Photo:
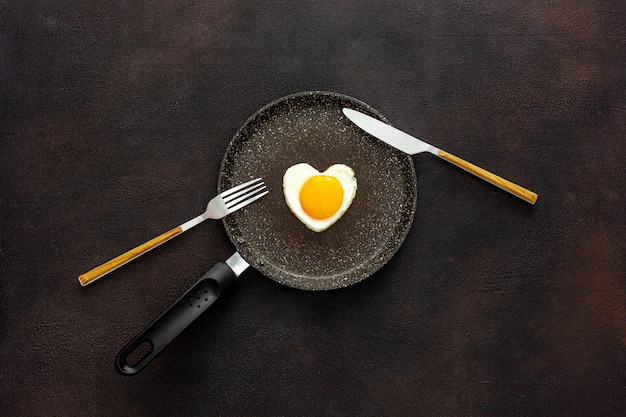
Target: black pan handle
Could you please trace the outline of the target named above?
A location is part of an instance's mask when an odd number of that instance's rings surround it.
[[[219,262],[199,280],[181,297],[134,338],[117,354],[115,362],[116,370],[123,375],[134,375],[140,371],[192,322],[198,317],[212,304],[217,300],[222,293],[236,281],[237,275],[227,264]]]

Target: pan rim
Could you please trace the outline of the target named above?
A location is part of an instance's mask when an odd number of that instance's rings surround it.
[[[407,192],[406,200],[408,204],[402,209],[401,220],[393,225],[394,232],[393,243],[385,244],[383,249],[349,268],[345,268],[332,273],[322,275],[316,274],[307,274],[280,269],[250,248],[248,242],[242,239],[234,233],[236,223],[230,215],[222,220],[228,236],[242,257],[254,268],[270,279],[281,284],[295,288],[309,290],[326,290],[342,288],[359,282],[375,273],[386,264],[397,252],[404,242],[411,229],[417,206],[417,178],[414,165],[411,156],[390,147],[388,152],[394,152],[402,164],[401,170],[406,170],[406,178],[411,182],[404,185]],[[251,115],[238,129],[229,143],[221,163],[218,181],[219,192],[234,184],[229,184],[225,174],[229,169],[229,156],[237,153],[237,148],[241,146],[241,141],[246,140],[246,133],[251,126],[270,111],[288,102],[300,100],[336,100],[348,103],[358,109],[387,122],[386,118],[371,106],[360,100],[344,94],[321,90],[314,90],[290,94],[276,99],[265,105]],[[365,136],[369,136],[366,132],[360,132]],[[370,140],[378,142],[373,136]],[[282,193],[282,189],[273,191]]]

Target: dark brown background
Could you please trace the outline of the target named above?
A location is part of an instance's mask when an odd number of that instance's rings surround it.
[[[342,1],[72,1],[0,1],[0,414],[10,416],[61,415],[388,416],[622,416],[626,415],[626,55],[626,7],[623,1]],[[84,289],[75,277],[113,256],[199,214],[215,191],[221,159],[233,134],[253,112],[278,97],[305,90],[330,90],[350,95],[371,104],[398,127],[539,193],[535,208],[429,155],[414,156],[419,192],[415,222],[402,249],[381,271],[354,287],[323,294],[285,288],[249,270],[237,288],[183,334],[139,376],[125,379],[113,370],[116,351],[216,262],[225,259],[234,251],[220,222],[208,222]]]

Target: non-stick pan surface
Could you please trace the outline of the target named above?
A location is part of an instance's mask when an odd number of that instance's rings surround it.
[[[352,124],[341,112],[343,107],[353,108],[383,120],[383,116],[365,103],[344,95],[328,92],[305,92],[287,96],[267,105],[246,121],[231,141],[222,163],[218,185],[220,192],[251,178],[262,177],[271,192],[266,197],[224,219],[224,225],[231,240],[243,258],[264,275],[282,284],[306,290],[326,290],[344,287],[362,280],[381,268],[396,252],[404,240],[412,224],[416,206],[416,174],[411,157],[383,143]],[[289,166],[305,161],[321,172],[334,163],[346,164],[355,171],[358,189],[352,205],[340,220],[324,232],[316,233],[307,228],[288,210],[282,190],[282,178]]]

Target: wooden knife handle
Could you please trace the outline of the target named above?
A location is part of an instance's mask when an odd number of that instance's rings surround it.
[[[82,286],[86,285],[127,263],[154,248],[183,232],[183,226],[178,226],[150,240],[99,266],[79,276],[78,278]]]
[[[438,156],[447,161],[503,189],[528,202],[534,205],[538,197],[537,194],[514,183],[498,176],[490,172],[451,154],[439,149]]]

